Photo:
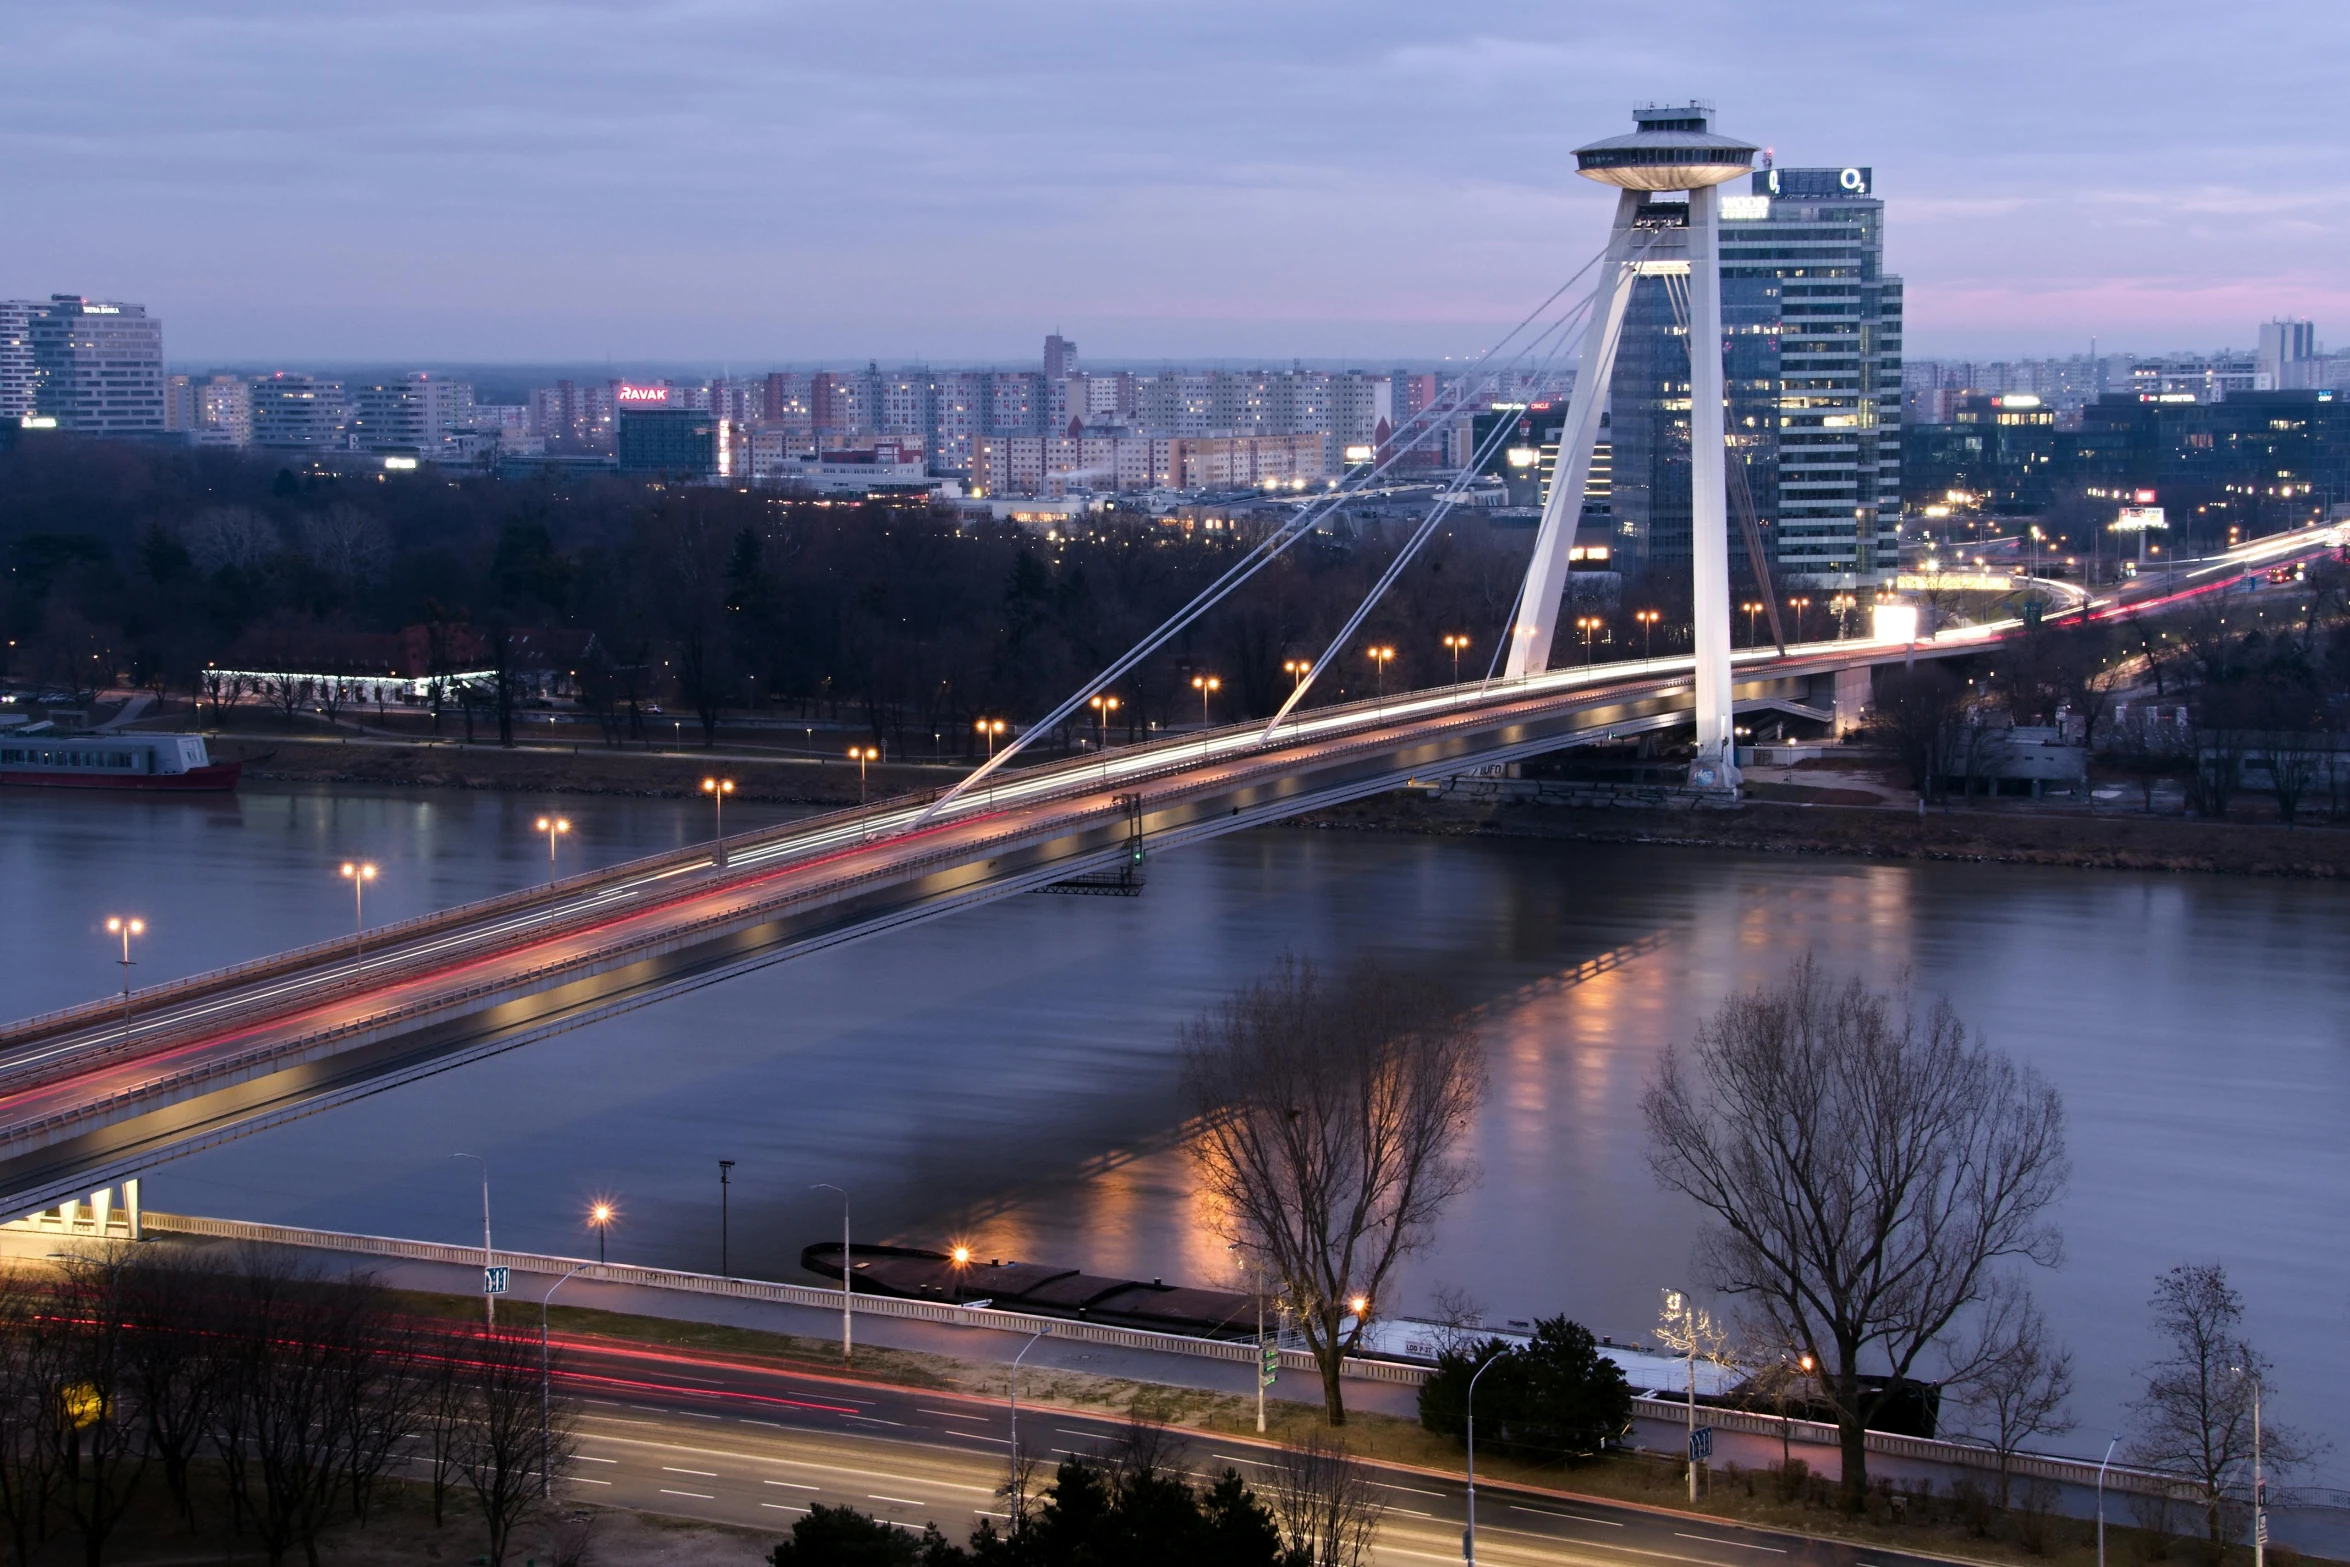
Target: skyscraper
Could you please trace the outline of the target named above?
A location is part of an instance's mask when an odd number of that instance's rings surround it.
[[[1899,489],[1902,281],[1883,272],[1883,210],[1868,167],[1757,170],[1746,195],[1722,199],[1721,264],[1733,515],[1743,477],[1777,570],[1809,585],[1847,587],[1878,583],[1896,565]],[[1686,320],[1667,277],[1652,275],[1635,286],[1612,382],[1612,505],[1620,545],[1636,562],[1671,567],[1689,561],[1689,364]],[[1734,570],[1746,572],[1745,551],[1733,538]],[[1668,207],[1653,222],[1682,222]]]
[[[58,428],[93,434],[129,434],[161,431],[165,426],[165,384],[160,322],[148,316],[144,306],[55,294],[46,303],[33,307],[28,325],[34,374],[33,411],[56,419]]]
[[[2318,353],[2312,321],[2282,318],[2260,325],[2256,390],[2302,390],[2319,386],[2324,363]]]
[[[33,301],[0,299],[0,420],[14,425],[33,413],[37,375],[31,336],[33,314],[38,307]]]

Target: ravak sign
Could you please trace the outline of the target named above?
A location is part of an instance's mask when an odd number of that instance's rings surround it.
[[[667,385],[644,386],[622,383],[616,389],[615,397],[618,404],[630,407],[666,407],[670,402],[670,389]]]

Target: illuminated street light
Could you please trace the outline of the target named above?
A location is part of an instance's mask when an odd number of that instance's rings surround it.
[[[1211,696],[1222,688],[1220,678],[1212,675],[1195,675],[1191,682],[1193,688],[1200,693],[1202,704],[1202,725],[1203,729],[1209,726],[1210,721],[1209,706]]]
[[[104,925],[108,933],[120,935],[122,955],[118,961],[122,969],[123,1017],[124,1038],[127,1043],[131,1033],[132,1019],[132,994],[131,971],[134,961],[131,955],[131,939],[144,934],[145,926],[143,919],[134,917],[109,917]]]
[[[701,784],[702,791],[711,797],[714,805],[714,837],[715,841],[714,864],[723,869],[727,863],[723,826],[723,798],[735,791],[734,780],[715,777],[705,777]]]
[[[616,1215],[614,1204],[607,1200],[598,1200],[591,1205],[586,1223],[598,1234],[598,1264],[606,1262],[606,1235]]]
[[[1003,719],[980,719],[975,725],[975,731],[983,737],[987,748],[987,758],[992,761],[993,748],[996,738],[1004,733],[1007,726]]]
[[[1097,731],[1097,749],[1107,749],[1106,731],[1109,718],[1121,705],[1120,699],[1112,695],[1098,694],[1089,699],[1089,705],[1094,713]]]
[[[1635,613],[1635,620],[1642,625],[1644,632],[1644,659],[1653,655],[1653,630],[1661,618],[1661,612],[1653,609],[1645,609]]]
[[[355,903],[355,937],[358,954],[363,958],[364,946],[364,930],[363,899],[365,886],[379,875],[378,867],[371,862],[344,862],[340,868],[340,875],[352,883]]]
[[[1282,670],[1293,675],[1293,691],[1302,684],[1302,680],[1313,668],[1310,660],[1293,658],[1283,661]]]
[[[1395,659],[1395,648],[1387,645],[1375,645],[1367,650],[1367,655],[1374,663],[1378,683],[1376,693],[1378,700],[1383,704],[1385,668]]]
[[[1756,639],[1756,627],[1755,618],[1765,607],[1761,602],[1750,601],[1741,605],[1742,610],[1749,615],[1749,646],[1753,645]]]
[[[853,759],[858,761],[860,769],[860,805],[867,803],[868,792],[867,788],[869,764],[879,759],[881,753],[876,746],[867,745],[851,748],[848,754]]]
[[[1580,616],[1574,621],[1575,626],[1583,635],[1586,648],[1586,662],[1588,667],[1593,663],[1593,642],[1595,632],[1604,625],[1604,621],[1598,616]]]
[[[1451,653],[1455,686],[1460,683],[1459,664],[1461,653],[1471,645],[1471,638],[1462,634],[1446,634],[1442,639],[1442,645]]]
[[[1795,610],[1797,636],[1798,643],[1802,640],[1803,630],[1803,615],[1812,600],[1807,596],[1797,596],[1787,599],[1788,604]]]
[[[549,880],[554,881],[556,870],[556,843],[559,836],[571,832],[572,826],[566,817],[539,817],[535,824],[537,830],[547,835],[549,851]]]

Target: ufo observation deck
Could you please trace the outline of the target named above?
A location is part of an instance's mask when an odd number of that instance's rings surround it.
[[[1715,133],[1710,129],[1711,105],[1694,104],[1635,110],[1636,132],[1604,139],[1575,150],[1581,176],[1631,190],[1655,192],[1690,190],[1718,185],[1750,172],[1759,148],[1737,138]]]

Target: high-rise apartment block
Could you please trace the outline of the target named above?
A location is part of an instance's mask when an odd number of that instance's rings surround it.
[[[251,444],[259,448],[290,452],[342,449],[350,417],[342,384],[283,372],[254,381],[251,396]]]
[[[55,421],[56,428],[98,435],[146,434],[167,428],[161,325],[141,305],[54,294],[45,302],[15,301],[0,307],[0,408],[18,406],[20,420],[28,416]]]
[[[2259,390],[2306,390],[2322,385],[2324,362],[2320,356],[2313,323],[2307,320],[2279,319],[2260,325],[2255,388]]]
[[[392,381],[352,387],[346,395],[350,406],[349,443],[353,449],[377,453],[398,452],[427,457],[441,456],[454,434],[471,428],[475,394],[470,384],[420,372]]]

